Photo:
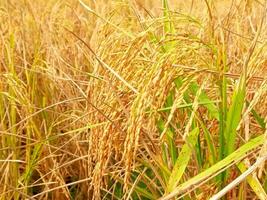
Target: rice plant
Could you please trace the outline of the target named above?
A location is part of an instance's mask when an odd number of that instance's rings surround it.
[[[41,199],[53,200],[112,199],[142,200],[195,199],[239,199],[267,199],[267,174],[266,170],[267,148],[267,4],[265,0],[188,1],[176,0],[100,0],[96,1],[84,0],[0,0],[0,200]]]

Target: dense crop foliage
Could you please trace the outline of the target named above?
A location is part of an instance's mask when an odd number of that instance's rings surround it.
[[[267,157],[267,3],[263,0],[228,0],[224,1],[198,0],[193,1],[171,0],[83,0],[0,0],[0,200],[39,199],[56,200],[73,199],[142,199],[146,200],[191,199],[267,199],[267,173],[265,165]]]

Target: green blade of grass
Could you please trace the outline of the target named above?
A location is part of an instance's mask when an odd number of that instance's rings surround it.
[[[211,101],[209,97],[207,95],[204,90],[201,90],[201,92],[198,97],[198,104],[205,106],[212,117],[213,118],[219,120],[219,112],[215,104],[218,101]],[[208,145],[208,149],[212,156],[211,157],[212,162],[214,163],[216,158],[216,153],[214,145],[214,143],[212,140],[212,138],[208,130],[205,126],[201,119],[196,115],[196,117],[200,123],[201,126],[204,132],[204,135]],[[189,95],[189,91],[195,96],[200,88],[197,82],[192,82],[189,87],[188,91],[185,92],[184,98],[185,100],[190,106],[185,106],[188,107],[193,107],[191,106],[194,105],[189,103],[190,100]],[[181,78],[177,78],[175,81],[176,86],[177,88],[181,87],[182,83],[182,79]]]
[[[265,126],[264,118],[263,118],[258,114],[256,110],[252,108],[251,111],[252,114],[257,123],[259,124],[262,129],[265,129],[266,125]],[[248,101],[246,101],[246,105],[249,106],[250,104],[250,102]]]
[[[249,167],[249,168],[236,178],[232,181],[226,186],[221,190],[210,198],[210,200],[218,200],[225,197],[223,196],[225,195],[231,190],[243,181],[257,169],[260,165],[266,161],[267,157],[267,155],[266,155],[262,157],[259,157],[255,162],[255,163]]]
[[[175,132],[170,128],[168,128],[166,132],[166,144],[165,141],[162,145],[163,155],[163,159],[165,162],[167,166],[169,162],[168,159],[168,158],[170,154],[172,165],[172,166],[174,165],[177,158],[177,149],[176,149],[174,140],[175,136]],[[174,91],[171,91],[166,100],[165,106],[169,106],[172,107],[174,100]],[[164,130],[164,121],[161,119],[160,119],[157,124],[160,132],[162,133]],[[166,145],[167,143],[167,147]]]
[[[228,168],[233,164],[241,160],[246,157],[248,153],[254,149],[259,147],[260,146],[264,143],[264,136],[263,134],[249,141],[238,149],[232,153],[222,160],[218,162],[212,166],[196,176],[181,184],[177,187],[169,194],[159,199],[162,200],[167,200],[173,198],[186,192],[190,191],[211,179],[212,178],[217,174],[220,173]]]
[[[240,81],[236,86],[232,97],[232,103],[227,114],[227,119],[226,123],[225,136],[226,142],[227,140],[225,151],[225,156],[226,156],[233,152],[235,147],[236,131],[240,121],[245,98],[245,77],[243,76]]]
[[[235,149],[236,136],[237,132],[237,128],[241,119],[243,107],[245,100],[245,94],[246,86],[245,75],[243,74],[239,81],[235,86],[235,88],[232,97],[232,101],[226,116],[226,121],[225,128],[223,128],[224,132],[224,134],[220,136],[225,138],[219,138],[222,140],[221,147],[225,151],[223,152],[223,157],[225,157],[232,153]],[[223,172],[220,177],[223,184],[227,178],[228,174],[228,171]]]
[[[211,116],[215,119],[219,120],[219,111],[216,106],[215,103],[218,101],[212,101],[205,92],[206,91],[202,90],[200,96],[199,94],[198,100],[199,104],[203,104],[203,105],[209,112]],[[199,90],[199,87],[198,83],[194,81],[190,84],[189,89],[190,92],[195,96],[198,90]],[[183,80],[180,78],[176,78],[174,82],[177,88],[180,88],[183,83]],[[186,92],[187,94],[188,92],[188,91]],[[188,104],[190,103],[188,102],[187,102]]]
[[[145,147],[146,151],[151,159],[154,161],[152,162],[151,162],[148,160],[146,155],[143,154],[145,153],[139,152],[143,155],[142,159],[137,159],[142,165],[152,170],[154,174],[161,183],[161,185],[166,185],[167,182],[171,173],[169,169],[167,162],[166,164],[165,162],[162,157],[163,157],[162,153],[158,153],[156,154],[147,147],[147,144],[145,144]]]
[[[157,199],[157,197],[156,197],[151,193],[145,189],[140,187],[136,185],[134,188],[134,191],[142,196],[152,200],[155,199]],[[124,182],[122,178],[118,177],[116,177],[117,181],[122,184],[124,184]],[[133,184],[132,183],[128,183],[130,187],[133,187]]]
[[[163,5],[163,9],[164,23],[164,38],[166,39],[168,36],[168,34],[175,34],[175,28],[171,18],[171,14],[169,9],[168,0],[164,0],[162,1]],[[164,48],[168,53],[170,51],[175,47],[176,43],[175,41],[167,41],[169,42],[165,43]]]
[[[166,132],[166,139],[168,147],[168,153],[170,154],[171,160],[173,164],[174,164],[177,158],[177,150],[175,146],[174,138],[175,134],[169,127]],[[163,120],[159,120],[158,125],[160,131],[161,133],[164,129],[164,124]],[[166,154],[165,157],[168,157],[167,156],[167,152],[164,153]],[[164,147],[164,146],[163,144],[163,149],[166,151]],[[166,159],[168,158],[166,158],[164,158]]]
[[[218,157],[218,161],[222,160],[224,158],[225,146],[225,134],[224,136],[225,130],[225,126],[227,118],[227,79],[224,73],[226,69],[226,68],[224,65],[222,79],[221,78],[221,83],[219,83],[220,93],[221,102],[219,108],[219,148],[218,152],[219,156]],[[225,172],[224,172],[218,177],[222,187],[225,177]]]
[[[202,102],[213,102],[213,103],[208,104],[204,104],[204,107],[206,107],[210,115],[215,119],[219,120],[219,112],[215,104],[214,105],[214,101],[213,101],[209,98],[205,92],[205,91],[202,90],[200,95],[199,96],[199,100],[197,101]],[[191,92],[195,95],[199,89],[198,83],[194,82],[190,85],[189,89],[190,87]]]
[[[186,141],[186,142],[183,146],[178,158],[171,173],[167,187],[167,193],[173,191],[179,182],[187,166],[192,154],[193,150],[193,148],[196,144],[198,138],[199,130],[197,126],[196,128],[191,131],[188,135]]]
[[[198,121],[199,122],[204,134],[204,137],[207,143],[207,146],[209,154],[210,155],[208,159],[209,159],[211,165],[215,163],[216,161],[216,151],[214,142],[212,136],[210,132],[202,120],[197,114],[196,117],[196,118]]]
[[[168,0],[163,0],[163,15],[165,19],[164,24],[164,28],[165,34],[168,33],[175,33],[174,25],[173,24],[171,20],[171,16],[168,3]]]
[[[253,176],[254,175],[250,175],[246,178],[248,182],[248,183],[255,193],[260,200],[265,200],[267,199],[267,195],[263,187],[262,188],[262,184],[259,182],[258,178]],[[242,173],[246,171],[247,169],[247,168],[244,162],[240,162],[237,166],[241,172]]]

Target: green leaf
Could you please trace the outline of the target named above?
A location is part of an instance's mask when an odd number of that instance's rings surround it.
[[[182,194],[199,186],[209,180],[218,173],[220,173],[225,170],[229,167],[235,162],[241,160],[246,157],[247,157],[247,153],[256,148],[260,146],[264,143],[264,134],[261,135],[249,141],[238,149],[232,153],[222,160],[218,162],[209,168],[185,182],[180,185],[173,190],[167,195],[166,196],[161,198],[160,200],[167,200]]]
[[[173,165],[174,164],[177,158],[177,151],[174,140],[175,133],[169,128],[168,128],[166,132],[166,136],[168,147],[168,151],[169,149],[168,153],[170,154]],[[159,120],[158,125],[160,131],[162,132],[164,129],[164,124],[163,120]],[[166,155],[165,155],[166,157],[168,156]]]
[[[243,107],[245,100],[245,82],[244,77],[241,77],[240,82],[236,85],[232,98],[232,102],[228,111],[227,116],[226,126],[225,133],[226,145],[225,152],[224,156],[226,156],[233,152],[235,148],[236,130],[239,124],[241,117]]]
[[[212,117],[215,119],[219,120],[219,113],[218,109],[214,103],[209,103],[211,104],[204,104],[204,105],[207,109]],[[202,90],[198,101],[201,102],[212,102],[205,92],[205,91]],[[190,85],[189,89],[190,88],[194,95],[195,94],[196,94],[199,89],[198,83],[194,82]]]
[[[134,188],[134,192],[135,192],[146,198],[153,200],[153,199],[157,199],[155,196],[146,189],[144,189],[136,185]],[[119,183],[124,184],[124,182],[122,178],[118,177],[116,177],[116,178]],[[129,186],[132,187],[133,187],[133,184],[132,183],[128,183]]]
[[[175,28],[171,18],[171,14],[169,9],[168,0],[163,0],[163,8],[164,24],[164,36],[166,40],[168,34],[175,34]],[[175,41],[169,41],[164,45],[164,49],[168,52],[172,50],[175,47],[176,43]]]
[[[260,126],[262,129],[265,129],[266,125],[265,126],[264,118],[263,118],[257,113],[255,109],[252,109],[251,112],[253,116],[256,121]],[[247,102],[247,105],[249,105],[249,102]]]
[[[196,118],[200,124],[201,127],[203,131],[205,140],[206,140],[207,144],[208,151],[210,156],[209,155],[209,160],[211,164],[214,164],[216,161],[216,152],[214,142],[212,136],[210,132],[203,121],[202,121],[200,117],[196,116],[198,117]]]
[[[173,169],[171,173],[167,187],[167,191],[168,193],[174,190],[175,186],[176,187],[180,180],[187,166],[192,154],[193,150],[193,148],[196,144],[199,132],[199,128],[197,127],[191,131],[188,135],[186,142],[183,146],[178,158]]]
[[[260,200],[265,200],[267,199],[267,195],[263,187],[262,188],[262,184],[259,182],[258,178],[253,176],[254,175],[248,175],[250,176],[246,176],[248,177],[246,178],[250,186],[253,190],[257,196]],[[246,171],[247,169],[247,168],[244,162],[240,162],[237,166],[241,172],[242,173]]]

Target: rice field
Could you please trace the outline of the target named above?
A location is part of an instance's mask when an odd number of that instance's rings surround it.
[[[86,199],[129,200],[220,200],[267,200],[267,26],[267,0],[261,0],[102,0],[0,0],[0,200],[82,200]]]

